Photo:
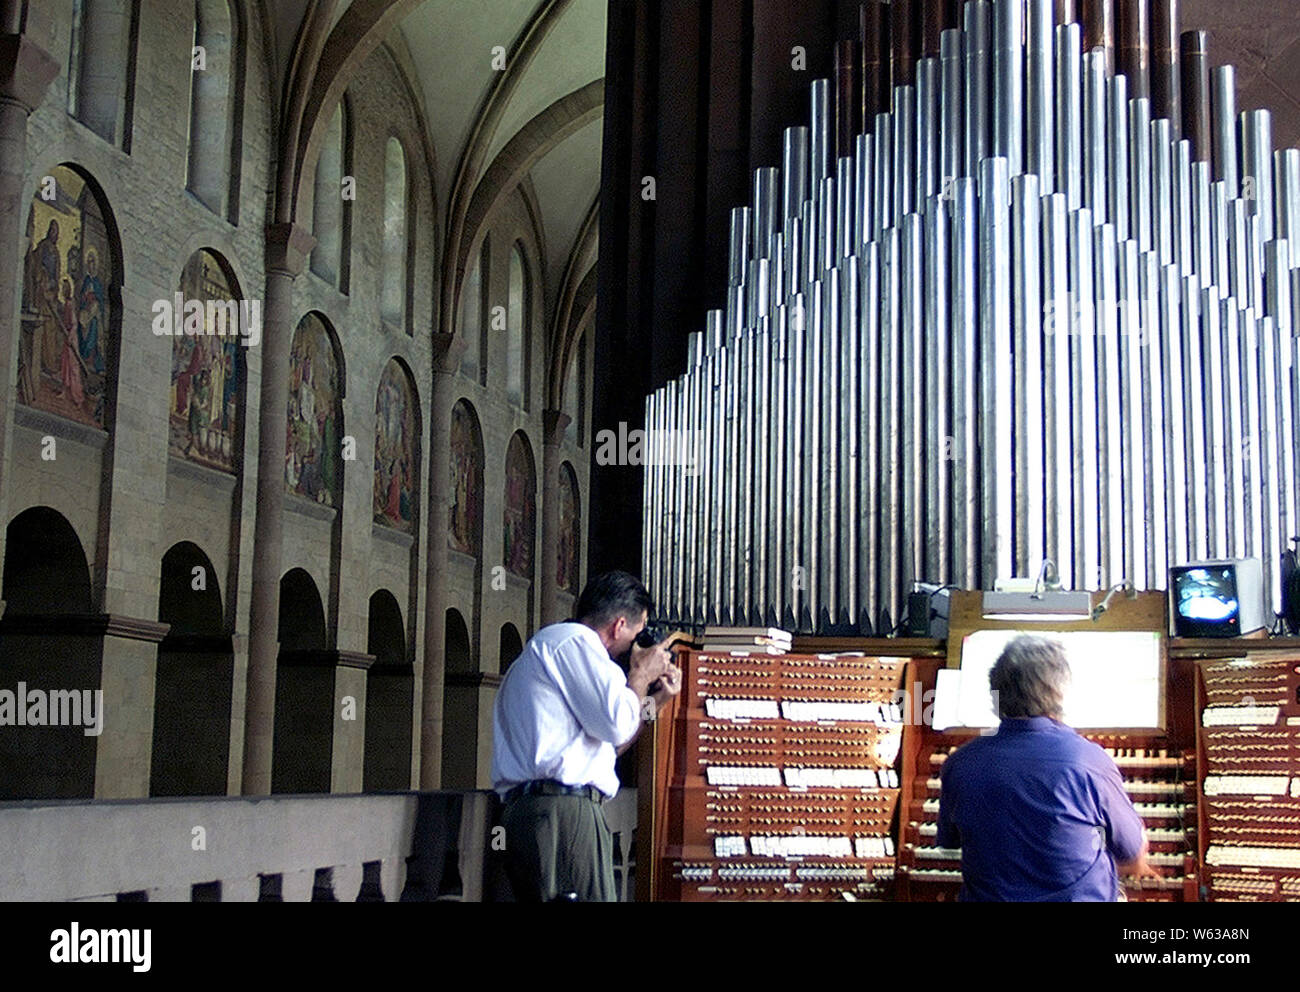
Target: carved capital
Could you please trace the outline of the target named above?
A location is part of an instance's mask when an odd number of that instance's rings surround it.
[[[570,423],[572,418],[562,411],[553,409],[545,409],[543,413],[544,438],[547,443],[557,443]]]
[[[26,34],[5,34],[0,36],[0,101],[17,102],[30,115],[41,102],[48,87],[60,70],[60,64]]]
[[[434,333],[432,337],[432,364],[434,373],[453,374],[459,370],[462,358],[467,346],[462,336],[444,333]]]
[[[267,225],[266,236],[265,269],[269,272],[279,272],[295,278],[303,272],[309,255],[316,244],[316,240],[312,234],[299,225],[291,223],[272,223]]]

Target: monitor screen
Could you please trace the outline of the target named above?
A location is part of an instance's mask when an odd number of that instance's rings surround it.
[[[1236,566],[1228,563],[1208,566],[1196,566],[1172,569],[1172,598],[1176,631],[1179,636],[1238,636],[1241,632],[1240,606],[1238,596]]]
[[[1025,633],[1056,639],[1064,646],[1071,670],[1071,681],[1065,695],[1064,722],[1077,729],[1093,730],[1163,728],[1162,658],[1161,634],[1154,632],[1116,631],[1050,631],[1029,629],[976,631],[963,638],[960,667],[937,688],[933,713],[935,729],[996,727],[1000,721],[991,701],[988,674],[1008,641]]]

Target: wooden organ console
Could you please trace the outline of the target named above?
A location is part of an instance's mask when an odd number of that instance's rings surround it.
[[[802,638],[788,655],[726,653],[684,647],[677,657],[685,675],[683,693],[655,722],[640,751],[640,835],[651,842],[648,870],[638,873],[638,898],[666,901],[953,901],[961,885],[960,852],[935,846],[940,770],[948,755],[978,731],[935,731],[930,716],[939,670],[956,666],[963,635],[974,629],[1000,626],[976,616],[978,594],[955,595],[949,643],[920,639]],[[1147,829],[1151,863],[1162,877],[1127,884],[1128,901],[1300,901],[1300,639],[1210,641],[1165,640],[1162,676],[1163,726],[1084,732],[1113,756]],[[1145,594],[1118,604],[1098,623],[1052,625],[1067,629],[1159,629],[1164,622],[1163,594]]]

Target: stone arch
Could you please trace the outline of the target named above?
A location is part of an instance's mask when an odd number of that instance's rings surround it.
[[[2,586],[6,609],[0,624],[0,665],[5,689],[15,693],[9,710],[25,704],[15,694],[20,681],[28,690],[75,690],[78,709],[85,703],[95,704],[93,692],[101,686],[102,637],[76,630],[76,618],[83,618],[92,611],[91,579],[85,552],[71,524],[60,513],[44,505],[19,512],[7,526]],[[16,726],[15,712],[5,712],[5,725],[0,733],[0,799],[90,798],[94,793],[97,736],[87,736],[83,726],[36,726],[29,709],[24,711],[24,726]],[[50,713],[43,707],[43,721]]]
[[[278,636],[280,648],[277,664],[271,792],[276,793],[329,792],[331,782],[332,736],[335,706],[334,693],[335,655],[327,650],[328,637],[323,603],[315,582],[303,568],[293,568],[280,581]]]
[[[581,549],[581,499],[577,475],[572,465],[567,460],[560,465],[558,491],[558,559],[556,563],[556,582],[558,590],[577,599],[580,587]]]
[[[413,534],[419,518],[419,440],[421,436],[418,396],[410,370],[400,358],[392,358],[387,363],[381,376],[376,395],[376,430],[372,506],[374,522]]]
[[[503,563],[509,573],[532,581],[535,555],[537,474],[531,445],[523,431],[515,431],[508,444],[505,461],[505,495],[503,517]]]
[[[295,331],[291,349],[286,450],[285,481],[289,491],[318,503],[333,507],[341,505],[342,469],[340,441],[343,436],[342,402],[346,379],[341,350],[332,326],[319,312],[313,311],[304,316]]]
[[[383,319],[410,334],[411,326],[409,321],[412,253],[411,232],[416,228],[412,212],[415,200],[410,195],[410,182],[405,149],[400,139],[390,135],[385,147],[381,311]]]
[[[400,606],[391,591],[380,589],[370,597],[366,652],[376,659],[367,673],[363,791],[404,790],[410,787],[414,691],[414,668],[409,654]]]
[[[482,431],[476,411],[469,401],[462,398],[453,406],[451,420],[450,458],[452,503],[449,515],[448,542],[451,549],[482,559],[484,481],[484,448]]]
[[[518,630],[513,623],[506,623],[501,626],[499,642],[499,674],[505,675],[510,665],[519,657],[523,649],[523,642]]]
[[[130,152],[131,118],[127,96],[134,71],[135,26],[138,22],[138,0],[73,0],[72,36],[68,62],[68,112],[105,141]]]
[[[62,163],[41,180],[31,201],[27,224],[28,247],[24,259],[20,339],[17,378],[18,402],[106,431],[112,422],[116,362],[121,324],[121,242],[111,210],[96,181],[71,163]]]
[[[158,647],[150,783],[150,796],[219,795],[227,792],[233,680],[233,651],[225,621],[218,575],[207,555],[192,542],[180,542],[168,550],[161,561],[158,620],[171,628]]]
[[[449,240],[448,252],[456,264],[446,269],[446,277],[453,280],[451,287],[455,291],[464,276],[469,252],[479,231],[489,224],[501,201],[514,193],[526,179],[534,165],[550,151],[603,113],[604,81],[595,81],[558,100],[535,117],[507,142],[474,187],[471,201],[465,205],[459,228],[450,228],[450,238],[460,237],[459,241]]]
[[[233,150],[239,146],[235,132],[237,95],[241,92],[244,34],[241,11],[231,0],[195,0],[194,49],[191,62],[190,122],[187,187],[196,198],[215,213],[226,216],[233,223],[237,221],[237,195],[233,187],[238,174],[233,162]]]
[[[227,259],[213,249],[201,248],[189,258],[181,275],[179,290],[186,301],[196,300],[206,304],[201,320],[203,335],[184,334],[173,337],[169,426],[169,453],[230,473],[237,469],[242,451],[242,412],[245,401],[245,348],[241,346],[239,336],[244,330],[243,294]]]
[[[446,611],[445,663],[446,681],[442,744],[442,788],[475,788],[478,763],[479,688],[477,683],[469,629],[461,612],[453,607]]]

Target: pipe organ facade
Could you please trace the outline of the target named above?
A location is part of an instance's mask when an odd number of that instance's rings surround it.
[[[726,299],[689,338],[687,368],[646,398],[643,570],[664,619],[697,623],[793,625],[794,630],[889,634],[899,622],[913,581],[980,589],[1012,576],[1035,578],[1049,558],[1067,589],[1164,588],[1168,566],[1208,558],[1259,556],[1274,612],[1281,611],[1280,561],[1298,527],[1297,404],[1300,400],[1300,149],[1274,149],[1268,110],[1237,109],[1232,66],[1209,70],[1205,32],[1179,32],[1175,0],[973,0],[950,2],[863,3],[860,38],[836,46],[835,78],[811,82],[808,120],[785,130],[781,166],[755,170],[750,204],[733,208]]]

